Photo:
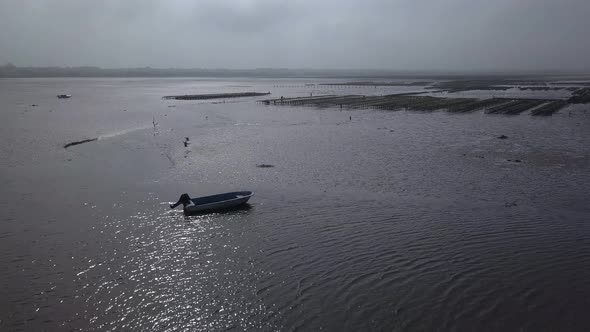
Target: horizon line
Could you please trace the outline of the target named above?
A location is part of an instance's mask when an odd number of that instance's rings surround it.
[[[228,68],[219,67],[215,68],[207,67],[154,67],[150,66],[130,67],[104,67],[88,65],[76,66],[16,66],[9,62],[4,65],[0,65],[0,77],[25,76],[32,77],[36,75],[47,76],[66,76],[70,74],[77,76],[89,75],[91,70],[98,74],[106,74],[118,76],[130,71],[137,75],[145,76],[151,73],[166,76],[166,71],[175,76],[183,73],[196,72],[209,73],[222,72],[228,74],[234,73],[267,74],[275,75],[280,74],[310,75],[317,74],[332,74],[339,76],[348,74],[385,76],[392,75],[417,75],[424,76],[431,75],[454,76],[458,75],[467,76],[481,75],[486,76],[506,75],[510,76],[533,75],[572,75],[585,76],[590,75],[590,69],[509,69],[417,69],[392,69],[370,68],[346,68],[272,67]]]

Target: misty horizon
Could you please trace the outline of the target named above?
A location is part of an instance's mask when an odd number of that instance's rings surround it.
[[[461,71],[439,70],[395,70],[373,69],[340,69],[302,68],[243,68],[239,69],[219,68],[165,68],[143,67],[117,68],[104,68],[95,66],[37,67],[18,67],[11,63],[0,67],[0,78],[87,77],[235,77],[270,78],[339,78],[365,81],[375,79],[460,79],[481,80],[498,78],[509,79],[544,79],[550,77],[567,77],[571,79],[588,79],[590,75],[590,70],[507,70],[499,71],[465,70]]]
[[[150,68],[247,70],[251,69],[365,70],[443,72],[547,72],[590,72],[590,43],[585,35],[589,29],[590,2],[579,0],[552,1],[546,0],[475,2],[465,0],[412,2],[408,1],[369,1],[361,5],[352,1],[301,2],[289,3],[265,0],[240,0],[219,2],[206,0],[194,2],[176,1],[162,3],[155,1],[95,2],[61,1],[41,2],[28,0],[0,2],[0,64],[11,63],[18,67],[100,67],[105,69]]]

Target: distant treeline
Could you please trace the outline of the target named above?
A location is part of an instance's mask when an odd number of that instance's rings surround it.
[[[274,68],[238,69],[212,69],[156,68],[147,67],[133,68],[104,68],[88,66],[78,67],[18,67],[11,64],[0,66],[0,78],[52,77],[249,77],[272,78],[402,78],[409,78],[426,77],[436,79],[450,79],[468,76],[480,79],[501,77],[524,78],[563,73],[494,73],[488,74],[472,73],[432,72],[377,70],[352,70],[330,69],[296,69]]]

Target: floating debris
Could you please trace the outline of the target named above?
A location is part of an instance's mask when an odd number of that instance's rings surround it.
[[[184,100],[202,100],[211,99],[232,98],[247,97],[260,96],[269,95],[270,92],[265,93],[251,92],[244,92],[242,93],[228,93],[206,94],[184,95],[168,96],[164,96],[163,99]]]
[[[99,139],[97,138],[89,138],[91,139],[86,139],[78,141],[71,142],[64,145],[65,150],[66,149],[69,147],[86,143],[96,141]]]
[[[256,167],[261,168],[272,168],[276,166],[269,164],[268,164],[257,164]]]

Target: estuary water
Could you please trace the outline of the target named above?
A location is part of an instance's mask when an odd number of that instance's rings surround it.
[[[264,105],[256,101],[266,97],[195,101],[162,100],[162,96],[174,94],[232,92],[272,92],[271,98],[328,94],[384,94],[420,91],[422,87],[351,87],[323,85],[331,80],[305,79],[176,79],[0,79],[0,284],[0,330],[169,331],[265,330],[270,331],[362,330],[385,331],[439,330],[452,331],[587,331],[590,327],[590,157],[590,113],[587,106],[567,108],[551,117],[511,116],[430,112],[359,110]],[[195,196],[248,189],[256,193],[246,209],[226,213],[187,217],[167,206],[185,192]],[[63,149],[66,143],[92,138],[99,140]],[[73,94],[71,100],[56,99],[62,93]]]

